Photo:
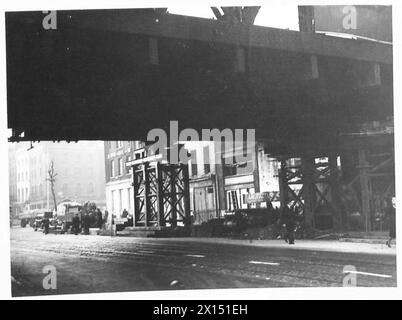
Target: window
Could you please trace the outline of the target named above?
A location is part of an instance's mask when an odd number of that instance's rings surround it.
[[[192,150],[191,153],[191,175],[193,176],[197,176],[198,174],[197,158],[197,154],[196,150]]]
[[[204,164],[204,174],[206,174],[210,173],[211,168],[210,167],[209,151],[209,147],[205,147],[203,148]]]
[[[118,160],[118,174],[119,176],[123,175],[123,160],[124,159],[120,158]]]
[[[111,177],[114,177],[115,175],[115,163],[113,159],[111,162]]]
[[[127,156],[126,159],[126,174],[129,174],[130,172],[130,166],[127,166],[127,163],[131,161],[131,156]]]
[[[227,209],[228,211],[232,211],[239,208],[239,201],[238,194],[237,190],[232,190],[227,192]]]
[[[227,164],[225,163],[223,168],[223,172],[224,176],[232,176],[237,174],[237,172],[235,164]]]
[[[193,163],[192,161],[191,166],[191,170],[192,176],[197,176],[198,174],[198,168],[197,163]]]
[[[232,153],[228,153],[224,158],[224,176],[230,176],[246,174],[251,174],[254,169],[254,164],[253,160],[252,151],[248,150],[246,143],[243,147],[243,150],[236,150]],[[229,160],[233,161],[231,164]]]
[[[116,144],[117,149],[118,148],[122,148],[123,146],[123,141],[117,141]]]
[[[141,149],[137,150],[134,153],[135,158],[136,160],[140,159],[145,158],[145,150]]]

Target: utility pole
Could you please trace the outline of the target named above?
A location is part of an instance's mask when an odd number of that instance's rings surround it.
[[[48,177],[46,180],[50,182],[50,185],[53,199],[54,209],[56,212],[57,214],[57,205],[55,193],[54,189],[54,185],[56,180],[57,173],[54,172],[54,163],[55,162],[51,161],[49,170],[48,171]]]

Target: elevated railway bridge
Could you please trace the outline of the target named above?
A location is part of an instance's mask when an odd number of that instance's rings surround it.
[[[374,212],[379,201],[394,194],[393,77],[392,45],[376,41],[346,39],[311,33],[276,29],[253,25],[254,10],[227,12],[226,19],[204,19],[170,14],[164,9],[57,11],[57,25],[44,28],[43,19],[50,13],[36,12],[6,12],[8,127],[13,130],[9,141],[146,140],[147,133],[154,128],[168,129],[170,120],[177,120],[181,128],[256,129],[256,139],[263,142],[265,152],[281,161],[281,204],[302,204],[307,221],[313,223],[317,210],[330,210],[336,219],[336,229],[343,229],[345,225],[343,199],[352,191],[358,198],[357,209],[365,218],[365,229],[370,230]],[[290,187],[292,183],[302,183],[302,191],[297,194]],[[298,166],[289,166],[291,157],[301,159]],[[337,170],[340,162],[343,171]]]

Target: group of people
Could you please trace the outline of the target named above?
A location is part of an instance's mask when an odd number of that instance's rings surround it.
[[[84,214],[82,208],[79,213],[75,214],[75,215],[72,220],[72,232],[76,235],[78,235],[82,229],[84,234],[88,235],[89,233],[89,229],[92,227],[102,229],[104,223],[104,219],[101,211],[98,207],[98,209],[88,212],[86,210]]]

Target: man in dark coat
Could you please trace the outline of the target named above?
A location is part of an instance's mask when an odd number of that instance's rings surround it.
[[[129,214],[127,210],[125,208],[122,213],[122,218],[127,218]]]
[[[291,211],[288,206],[284,206],[282,210],[282,214],[281,219],[282,223],[281,224],[285,226],[285,237],[284,237],[286,242],[292,245],[295,244],[295,232],[296,224],[294,211]]]
[[[43,232],[44,234],[48,234],[49,232],[49,227],[50,223],[49,218],[45,217],[43,220],[44,231]]]
[[[78,214],[77,214],[73,217],[72,222],[72,230],[75,235],[78,235],[80,226],[80,220]]]
[[[98,208],[96,212],[97,216],[97,222],[98,228],[102,229],[103,223],[103,219],[101,210]]]
[[[85,235],[88,235],[89,234],[90,220],[89,213],[88,215],[87,211],[83,217],[82,225],[83,229]]]

